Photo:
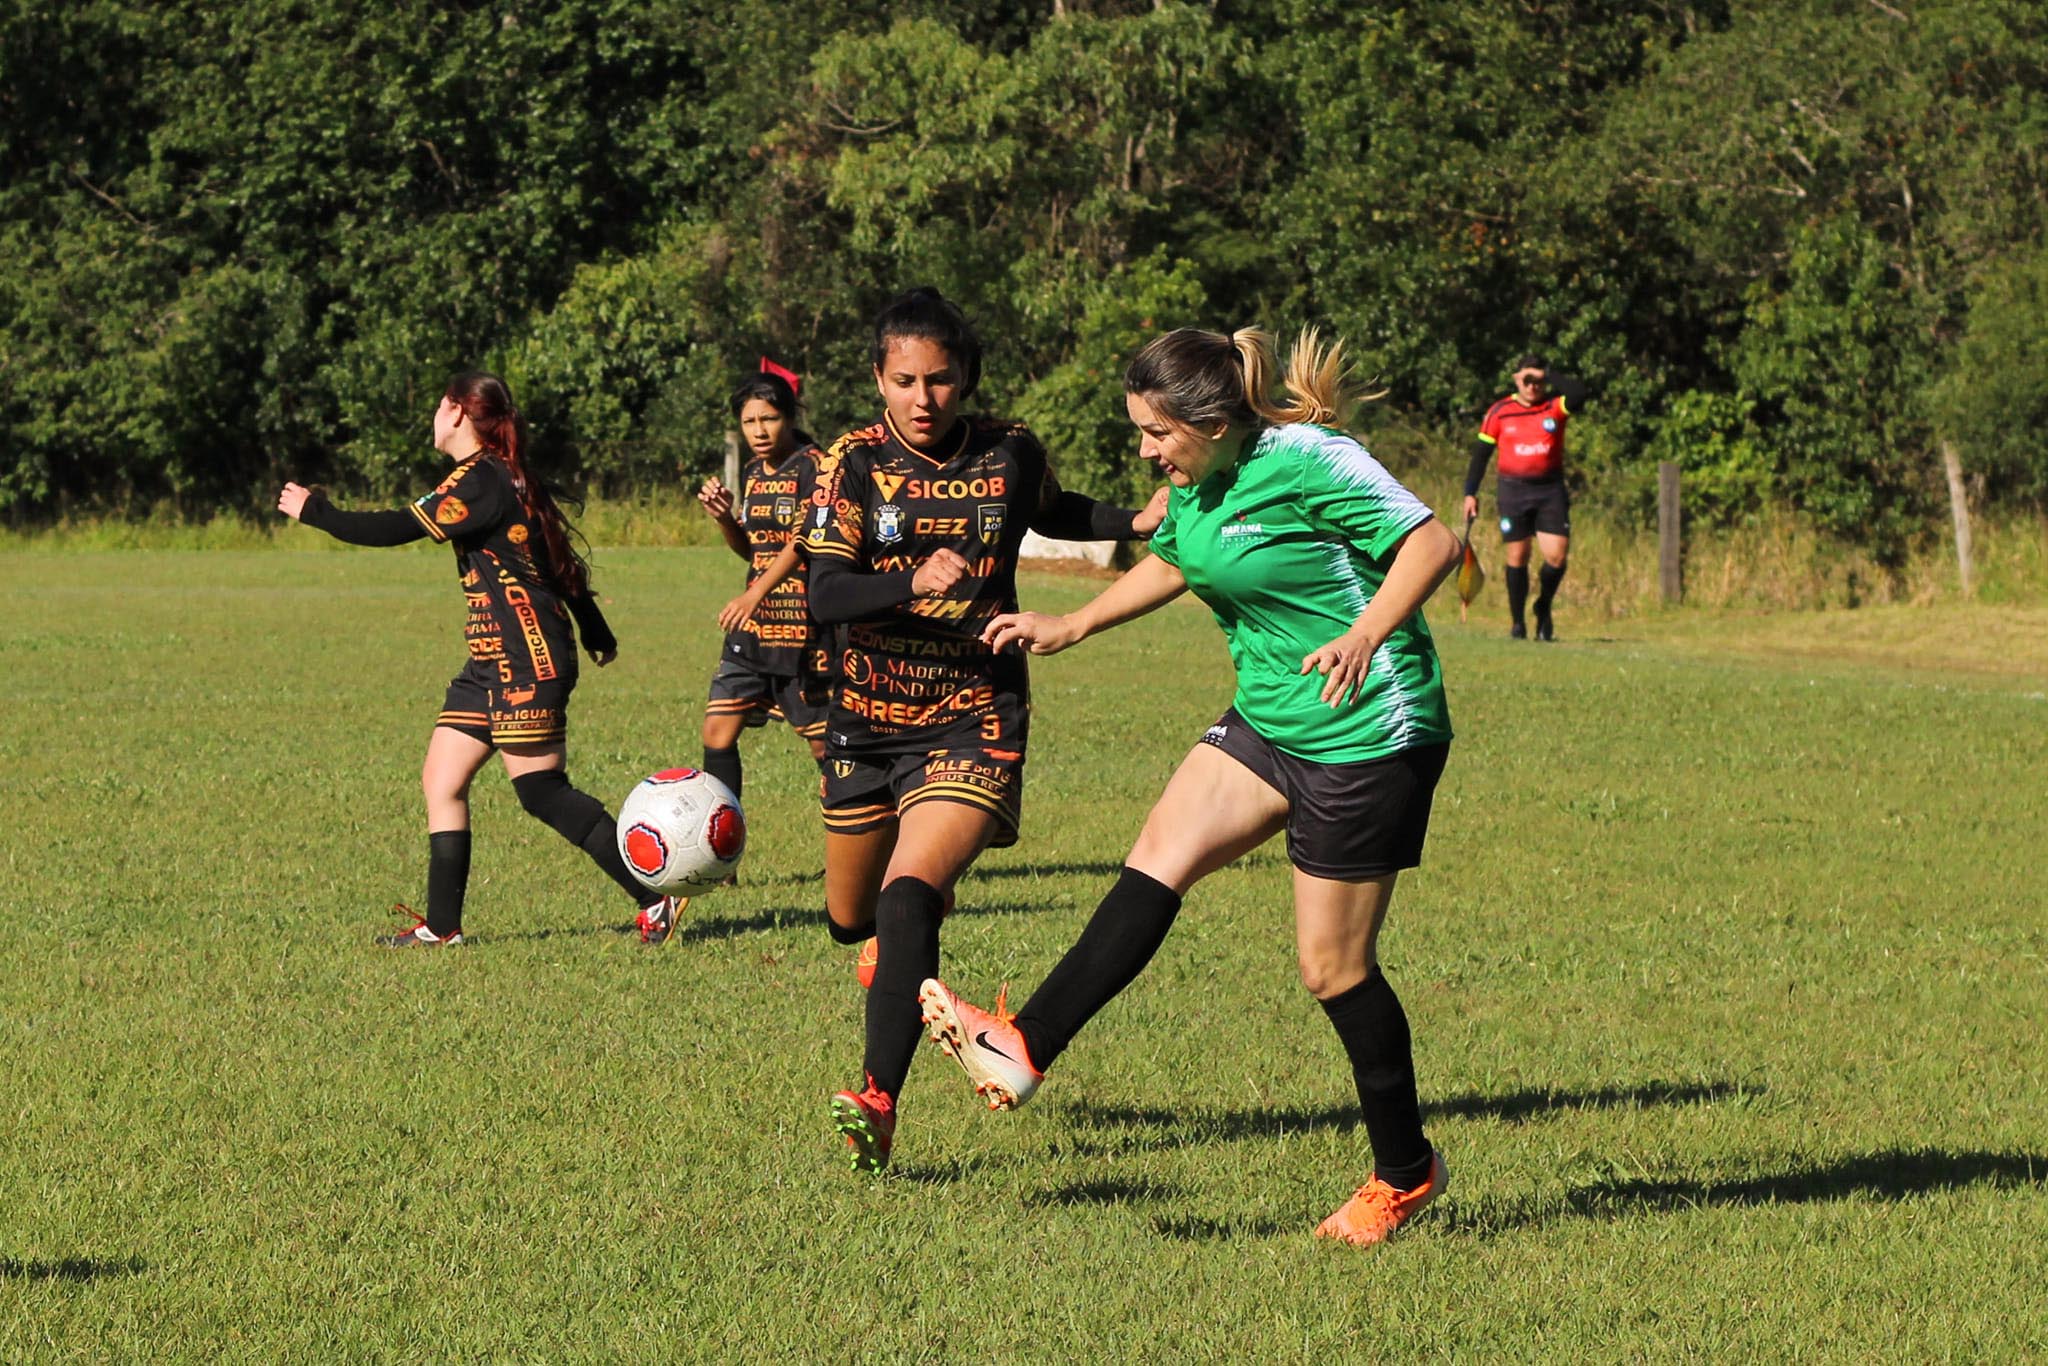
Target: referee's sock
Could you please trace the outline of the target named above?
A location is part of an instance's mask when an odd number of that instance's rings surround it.
[[[743,772],[740,752],[737,746],[717,748],[706,746],[703,753],[703,770],[726,785],[738,799],[741,795]]]
[[[1429,1179],[1433,1151],[1423,1131],[1414,1070],[1409,1025],[1398,998],[1377,965],[1363,982],[1321,1003],[1350,1058],[1378,1177],[1399,1191],[1413,1189]]]
[[[1566,571],[1566,567],[1562,565],[1555,566],[1545,563],[1538,569],[1539,591],[1535,607],[1539,618],[1549,612],[1558,587]]]
[[[1032,1065],[1042,1074],[1089,1019],[1138,976],[1165,939],[1182,902],[1179,894],[1144,873],[1126,866],[1076,942],[1019,1012],[1014,1022],[1025,1041]]]
[[[511,780],[523,808],[585,852],[640,907],[658,904],[660,899],[631,875],[617,849],[616,822],[597,799],[571,786],[563,769],[551,769],[524,773]]]
[[[876,907],[877,966],[866,1000],[866,1042],[864,1070],[875,1086],[893,1098],[900,1093],[922,1034],[921,1011],[917,997],[923,980],[937,975],[939,962],[939,926],[944,914],[944,897],[937,889],[919,879],[900,875],[882,889]]]
[[[1525,566],[1508,566],[1504,568],[1504,578],[1512,624],[1519,628],[1525,626],[1525,607],[1529,586],[1529,572]]]
[[[437,938],[448,938],[460,932],[471,858],[472,838],[469,829],[429,833],[426,928]]]

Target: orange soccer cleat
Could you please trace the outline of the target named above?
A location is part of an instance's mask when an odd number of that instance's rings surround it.
[[[855,975],[860,986],[864,989],[872,989],[878,959],[877,938],[869,937],[858,947],[854,967]]]
[[[881,1172],[888,1165],[896,1126],[895,1102],[869,1078],[862,1092],[842,1091],[835,1094],[830,1103],[835,1129],[845,1137],[850,1147],[850,1165],[855,1172]]]
[[[986,1012],[958,997],[936,979],[925,979],[919,993],[922,1018],[935,1045],[959,1063],[991,1110],[1012,1110],[1030,1099],[1044,1078],[1042,1073],[1031,1064],[1025,1040],[1005,1008],[1007,986],[1000,990],[994,1012]]]
[[[1353,1194],[1352,1198],[1318,1225],[1315,1232],[1316,1237],[1338,1239],[1359,1246],[1370,1246],[1387,1240],[1397,1229],[1442,1194],[1448,1183],[1448,1170],[1440,1154],[1433,1151],[1429,1176],[1423,1185],[1407,1191],[1397,1190],[1376,1175]]]

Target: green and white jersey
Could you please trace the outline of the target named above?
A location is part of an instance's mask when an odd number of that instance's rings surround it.
[[[1172,490],[1167,517],[1152,539],[1152,552],[1179,569],[1193,592],[1210,607],[1228,639],[1237,679],[1236,709],[1270,744],[1295,757],[1327,763],[1364,761],[1452,738],[1439,661],[1420,610],[1398,626],[1375,653],[1357,701],[1334,709],[1320,699],[1324,676],[1299,673],[1303,657],[1349,630],[1379,589],[1399,540],[1433,513],[1352,439],[1333,429],[1295,423],[1261,431],[1234,463],[1188,488]]]

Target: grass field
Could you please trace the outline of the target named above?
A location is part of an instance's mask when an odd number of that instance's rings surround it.
[[[990,1116],[934,1051],[912,1072],[893,1172],[878,1181],[848,1174],[824,1102],[858,1073],[861,1004],[849,960],[821,931],[813,772],[787,731],[746,740],[752,843],[741,888],[705,900],[678,943],[642,950],[622,897],[517,805],[501,774],[479,781],[468,951],[394,956],[369,947],[392,902],[423,896],[417,765],[442,683],[459,663],[459,599],[445,552],[290,552],[0,554],[18,616],[0,649],[13,699],[0,742],[6,913],[0,920],[0,1355],[10,1359],[1354,1360],[1382,1357],[2002,1360],[2048,1352],[2048,1094],[2040,1017],[2048,992],[2048,651],[2041,613],[1948,608],[1780,617],[1680,615],[1575,628],[1568,588],[1557,647],[1517,644],[1435,607],[1458,734],[1423,870],[1404,878],[1382,951],[1414,1024],[1427,1123],[1454,1172],[1450,1194],[1398,1242],[1365,1254],[1308,1237],[1370,1166],[1335,1037],[1294,976],[1285,866],[1277,844],[1201,886],[1151,971],[1085,1033],[1031,1108]],[[1034,982],[1081,929],[1168,770],[1229,698],[1225,652],[1201,609],[1183,604],[1036,668],[1037,718],[1023,844],[982,861],[945,932],[947,975],[971,995]],[[737,565],[720,551],[607,551],[599,578],[626,654],[577,691],[571,775],[612,804],[647,769],[695,758],[702,692]],[[1032,575],[1028,603],[1071,605],[1095,585]]]

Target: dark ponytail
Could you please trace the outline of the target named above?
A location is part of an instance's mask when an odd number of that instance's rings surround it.
[[[571,597],[586,597],[591,589],[588,565],[570,543],[571,526],[558,507],[551,487],[531,477],[525,465],[527,427],[503,380],[488,372],[468,371],[455,375],[448,383],[444,396],[462,409],[483,449],[506,469],[522,508],[539,530],[547,551],[547,562],[539,567],[559,592]]]

